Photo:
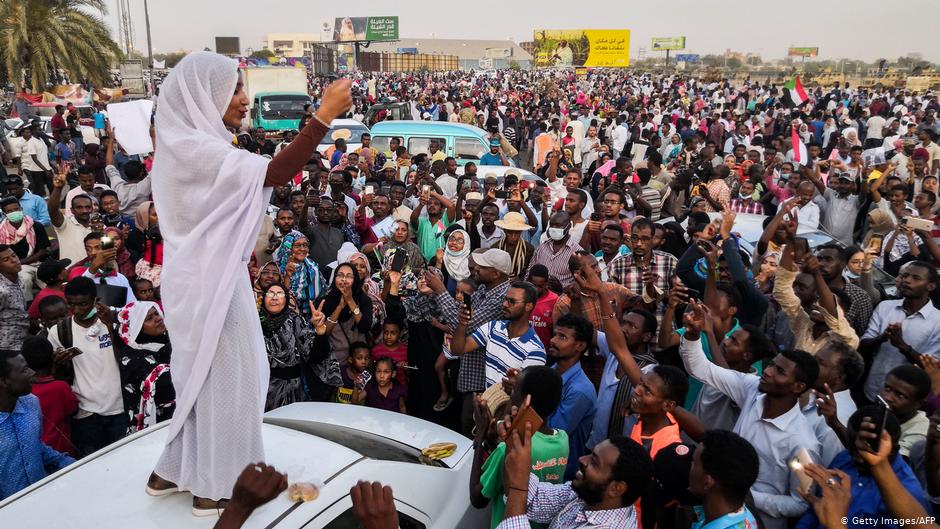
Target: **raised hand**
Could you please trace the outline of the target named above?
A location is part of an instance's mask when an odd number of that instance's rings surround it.
[[[276,471],[275,467],[260,463],[249,464],[242,472],[235,483],[229,507],[235,507],[249,513],[268,502],[272,500],[287,488],[287,476]]]
[[[350,489],[354,515],[363,529],[398,529],[398,514],[394,502],[392,489],[388,486],[384,486],[379,482],[360,481]]]
[[[310,321],[316,331],[323,329],[325,333],[325,323],[326,317],[322,310],[326,299],[320,301],[319,306],[315,307],[313,301],[309,301],[309,305],[311,312],[311,317]],[[323,333],[317,332],[318,335]]]
[[[338,117],[344,114],[352,105],[351,87],[352,83],[350,79],[340,79],[331,83],[324,91],[316,115],[327,124]]]

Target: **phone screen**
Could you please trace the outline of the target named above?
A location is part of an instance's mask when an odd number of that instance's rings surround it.
[[[887,403],[880,395],[875,397],[875,404],[878,410],[876,417],[871,417],[872,421],[876,427],[876,437],[868,441],[869,446],[874,453],[879,453],[881,437],[885,427],[889,408]]]

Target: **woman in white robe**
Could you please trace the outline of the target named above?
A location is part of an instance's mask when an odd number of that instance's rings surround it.
[[[265,460],[261,434],[261,419],[269,374],[255,300],[246,269],[273,186],[284,184],[302,168],[334,119],[351,106],[350,81],[336,81],[325,90],[319,109],[298,137],[274,161],[232,146],[233,134],[247,114],[249,102],[235,61],[210,52],[188,54],[173,70],[162,85],[155,122],[157,149],[152,173],[154,203],[161,220],[161,231],[164,241],[164,262],[161,281],[166,323],[174,350],[171,366],[177,401],[165,448],[147,484],[147,492],[158,496],[186,490],[193,494],[193,515],[217,514],[224,505],[239,474],[246,464]]]

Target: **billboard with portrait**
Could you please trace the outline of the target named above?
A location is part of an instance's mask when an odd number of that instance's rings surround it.
[[[397,16],[382,16],[378,17],[336,17],[333,32],[333,41],[337,42],[378,41],[394,41],[399,40]]]
[[[629,63],[630,30],[625,29],[613,30],[591,30],[587,29],[553,30],[540,29],[534,32],[534,62],[536,67],[568,67],[577,66],[600,67],[628,67]]]
[[[819,48],[817,47],[789,47],[788,50],[788,56],[795,57],[805,57],[814,58],[818,56]]]

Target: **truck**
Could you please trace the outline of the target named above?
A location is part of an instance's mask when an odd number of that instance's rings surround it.
[[[313,102],[307,91],[307,68],[273,67],[247,67],[241,68],[244,90],[249,99],[249,116],[243,123],[244,127],[263,128],[268,136],[275,136],[284,131],[298,129],[299,123],[304,114],[304,105]]]

